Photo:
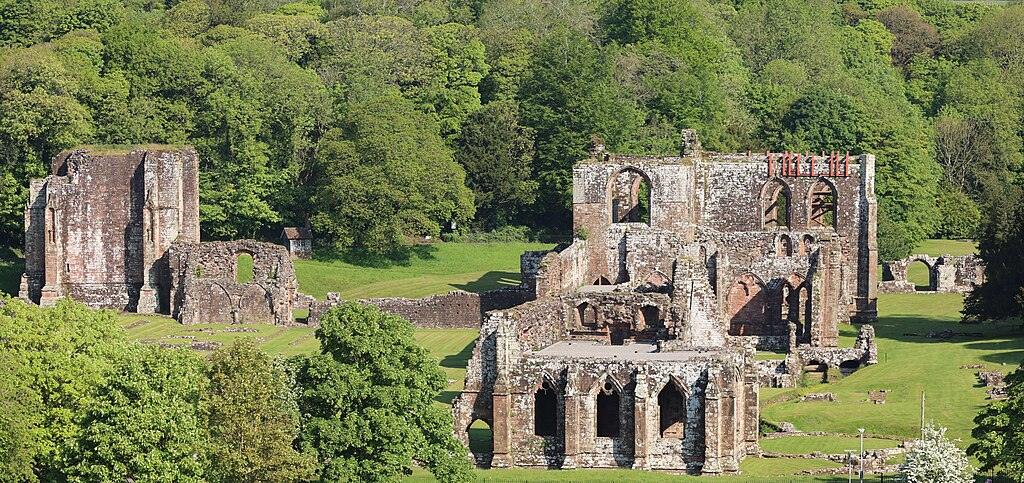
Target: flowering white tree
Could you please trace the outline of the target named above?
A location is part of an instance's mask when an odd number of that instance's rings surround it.
[[[910,483],[973,483],[974,468],[970,464],[965,452],[944,436],[948,428],[934,426],[928,423],[923,429],[921,439],[915,440],[907,453],[905,462],[898,468],[903,481]]]

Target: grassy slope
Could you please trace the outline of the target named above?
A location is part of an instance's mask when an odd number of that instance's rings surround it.
[[[339,292],[344,299],[397,296],[420,297],[459,289],[476,292],[519,284],[519,256],[523,251],[551,249],[552,245],[533,243],[445,243],[421,246],[407,262],[390,264],[379,268],[353,265],[342,261],[298,260],[295,264],[301,291],[323,299],[327,292]]]

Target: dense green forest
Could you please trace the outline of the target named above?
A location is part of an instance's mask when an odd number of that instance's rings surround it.
[[[202,227],[207,238],[269,237],[282,225],[310,223],[324,246],[387,254],[416,236],[501,230],[551,239],[568,236],[570,169],[596,135],[616,152],[675,153],[681,128],[696,128],[706,149],[725,151],[774,150],[871,152],[877,154],[881,252],[887,258],[903,255],[924,236],[973,237],[982,219],[1022,175],[1024,7],[931,0],[863,0],[844,3],[824,0],[311,0],[289,3],[279,0],[0,0],[0,234],[7,245],[19,246],[28,179],[45,174],[49,159],[62,149],[81,144],[181,143],[195,146],[201,155]]]

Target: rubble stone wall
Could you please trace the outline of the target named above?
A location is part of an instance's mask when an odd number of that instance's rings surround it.
[[[292,311],[299,297],[291,256],[286,248],[280,245],[251,240],[224,242],[180,243],[173,244],[169,254],[171,271],[172,315],[182,324],[207,323],[270,323],[284,326],[293,323]],[[252,281],[243,282],[238,280],[239,258],[243,253],[252,256]]]
[[[921,262],[928,268],[929,280],[926,291],[941,292],[967,293],[973,290],[974,286],[979,285],[985,281],[985,271],[984,262],[976,255],[957,256],[945,255],[937,257],[920,254],[915,254],[900,260],[882,262],[883,272],[879,287],[881,291],[891,293],[912,293],[916,291],[916,285],[908,280],[908,269],[913,263]]]

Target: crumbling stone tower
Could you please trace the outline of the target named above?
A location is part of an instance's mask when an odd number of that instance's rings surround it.
[[[42,305],[53,304],[59,297],[68,296],[92,306],[142,312],[167,312],[169,308],[167,263],[166,252],[174,241],[199,242],[198,158],[194,149],[163,146],[125,148],[83,148],[62,152],[52,160],[52,175],[31,182],[29,199],[25,213],[25,246],[26,270],[21,283],[20,296]]]
[[[849,368],[876,362],[871,329],[866,326],[855,348],[837,348],[838,324],[876,319],[874,274],[877,264],[873,155],[768,153],[762,155],[702,153],[695,133],[686,131],[679,156],[631,156],[606,153],[600,145],[573,169],[573,243],[548,252],[524,253],[521,263],[523,286],[535,300],[508,309],[487,312],[468,367],[464,391],[453,403],[456,434],[468,442],[471,423],[484,420],[494,434],[491,451],[473,453],[478,464],[495,466],[616,467],[681,470],[706,474],[737,473],[742,457],[757,452],[759,385],[791,383],[804,364]],[[756,361],[755,350],[787,351],[786,361]]]

